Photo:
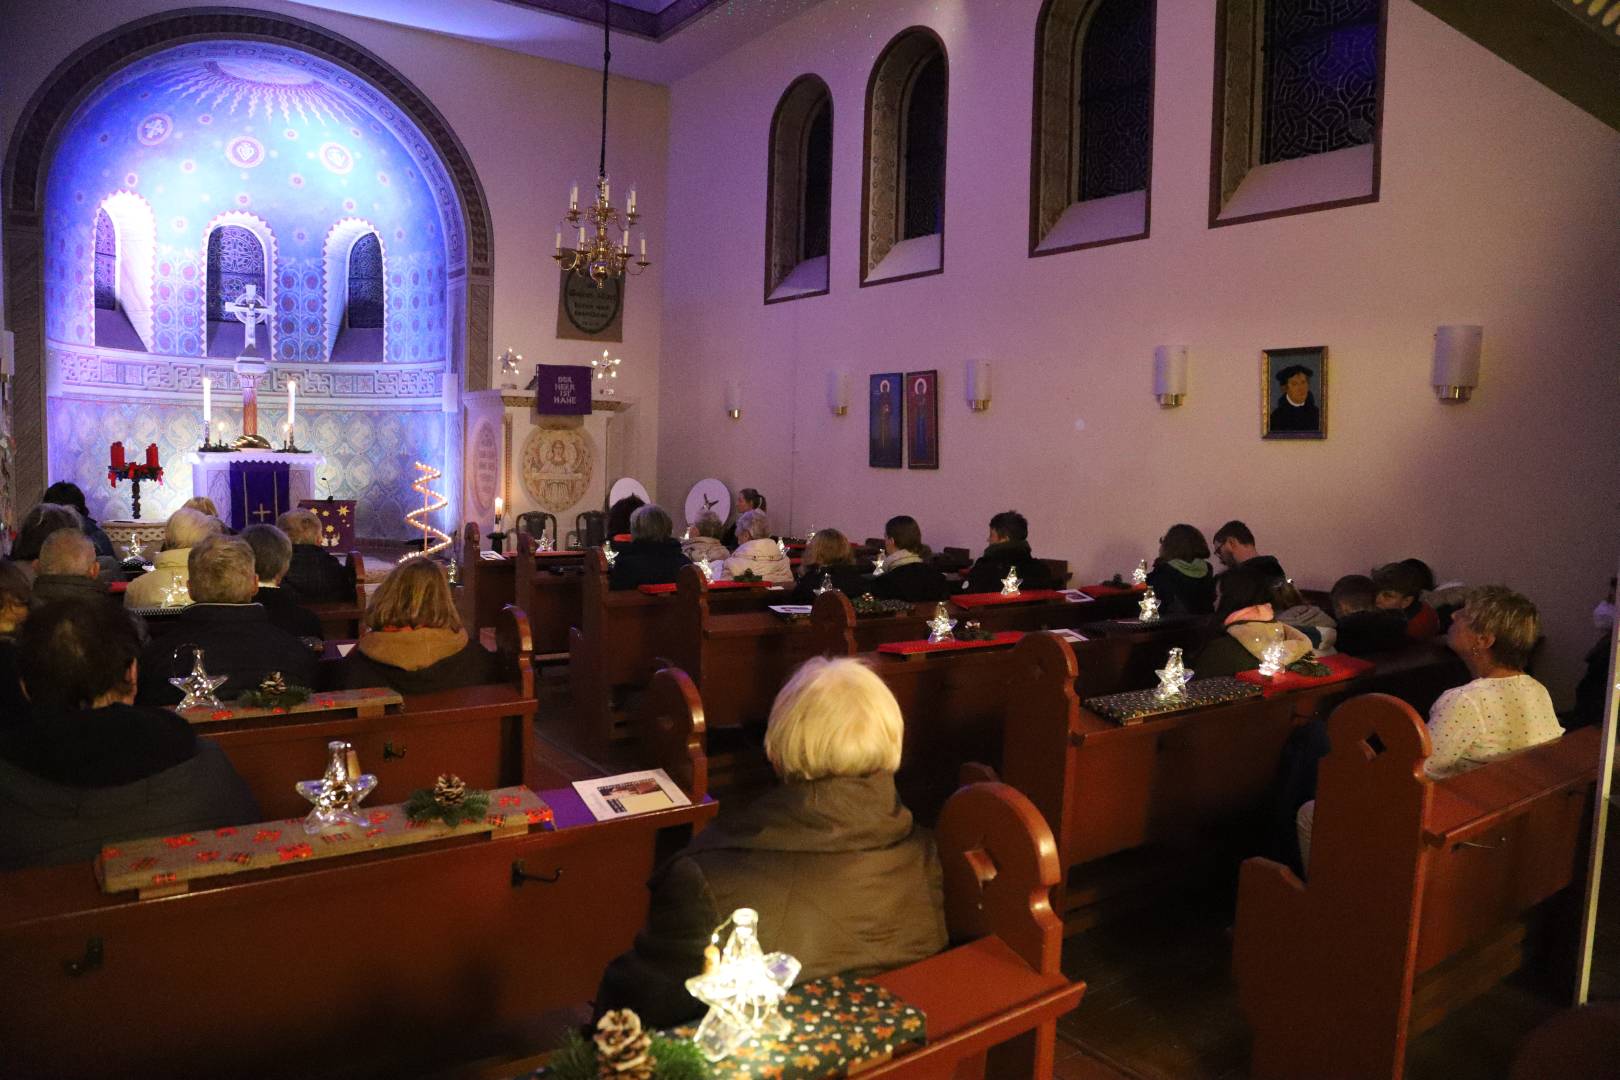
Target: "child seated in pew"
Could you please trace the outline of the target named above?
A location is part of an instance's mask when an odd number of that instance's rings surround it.
[[[853,547],[847,537],[839,529],[824,528],[817,531],[805,549],[798,582],[790,600],[796,604],[812,604],[818,591],[825,583],[851,597],[857,597],[870,590],[869,579],[861,573],[856,564]]]
[[[934,603],[947,599],[952,591],[943,574],[925,561],[925,549],[919,524],[907,514],[890,518],[885,526],[883,572],[870,579],[865,588],[877,599],[894,599],[917,603]]]
[[[1161,538],[1158,555],[1146,581],[1160,600],[1162,615],[1211,615],[1214,610],[1216,580],[1209,562],[1210,550],[1201,531],[1189,524],[1179,523],[1170,527]]]
[[[258,822],[262,815],[251,792],[216,743],[197,737],[189,722],[165,708],[134,706],[140,639],[133,618],[119,606],[93,600],[67,600],[49,604],[29,616],[17,644],[23,691],[32,703],[28,721],[0,735],[0,870],[91,860],[107,842]]]
[[[1336,647],[1340,652],[1359,657],[1398,650],[1404,647],[1410,639],[1406,635],[1407,622],[1402,612],[1377,607],[1377,589],[1372,579],[1365,575],[1346,575],[1334,583],[1330,595],[1330,600],[1337,623]]]
[[[1009,570],[1016,570],[1021,583],[1020,588],[1026,591],[1050,589],[1056,585],[1046,565],[1034,557],[1028,539],[1028,523],[1023,515],[1013,510],[995,514],[989,522],[986,549],[970,570],[963,591],[969,593],[1000,592]]]
[[[1273,585],[1271,600],[1277,621],[1300,630],[1309,640],[1316,655],[1330,655],[1336,652],[1337,623],[1334,618],[1316,606],[1307,602],[1291,580],[1285,578]]]
[[[1483,586],[1470,591],[1465,606],[1455,614],[1445,641],[1465,664],[1473,680],[1442,695],[1431,708],[1428,723],[1431,751],[1425,762],[1425,774],[1435,780],[1457,775],[1522,750],[1558,738],[1563,734],[1546,688],[1524,670],[1540,633],[1538,610],[1529,599],[1502,586]],[[1300,853],[1308,871],[1310,835],[1314,817],[1314,800],[1300,807],[1298,824]]]
[[[302,603],[349,603],[356,599],[355,569],[339,561],[324,545],[321,519],[311,510],[299,509],[283,513],[275,523],[289,538],[293,545],[293,553],[282,587],[289,589]]]
[[[701,973],[711,933],[739,906],[757,909],[762,948],[787,952],[801,961],[800,983],[841,972],[869,973],[898,967],[930,956],[947,946],[942,870],[931,833],[916,826],[895,791],[894,776],[901,759],[903,723],[896,699],[877,675],[855,660],[816,658],[805,663],[782,689],[772,708],[765,739],[766,754],[782,783],[734,814],[725,813],[652,877],[649,916],[632,950],[610,963],[594,1001],[598,1012],[627,1007],[635,1009],[646,1026],[665,1027],[700,1017],[705,1007],[685,992],[684,979]]]
[[[336,690],[386,686],[407,695],[499,682],[498,659],[467,635],[452,597],[445,573],[432,559],[418,556],[407,560],[391,570],[370,600],[365,617],[367,631],[348,655],[334,664],[328,681]]]
[[[672,538],[673,523],[668,513],[655,503],[637,506],[630,516],[628,526],[631,538],[627,544],[617,545],[617,554],[610,573],[610,590],[629,590],[644,585],[673,583],[680,568],[689,564],[690,560],[683,552],[680,543]]]
[[[1373,570],[1372,579],[1377,592],[1376,603],[1380,609],[1399,611],[1405,616],[1407,636],[1415,640],[1425,640],[1441,633],[1440,621],[1434,609],[1420,599],[1424,589],[1424,577],[1411,563],[1398,562],[1383,565]]]
[[[1272,602],[1273,590],[1278,583],[1268,576],[1238,567],[1218,577],[1216,615],[1222,631],[1200,650],[1192,666],[1197,677],[1229,676],[1258,667],[1268,646],[1280,642],[1284,647],[1284,664],[1293,663],[1313,651],[1312,641],[1304,632],[1277,619]]]

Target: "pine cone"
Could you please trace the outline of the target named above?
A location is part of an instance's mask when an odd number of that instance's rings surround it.
[[[652,1080],[655,1064],[650,1054],[651,1036],[642,1030],[639,1016],[631,1009],[607,1012],[598,1023],[594,1040],[598,1053],[598,1072],[602,1080]]]
[[[259,692],[266,697],[276,697],[286,693],[287,685],[284,675],[279,671],[274,671],[264,678],[259,687]]]
[[[466,790],[466,783],[456,774],[439,775],[436,781],[433,792],[433,798],[438,805],[445,807],[459,806],[465,800]]]

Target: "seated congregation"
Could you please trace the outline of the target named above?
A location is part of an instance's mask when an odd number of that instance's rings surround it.
[[[716,769],[682,772],[681,784],[704,813],[625,857],[640,876],[612,886],[613,929],[571,946],[590,958],[567,988],[596,1013],[633,1008],[647,1026],[672,1027],[704,1015],[686,980],[705,971],[720,928],[739,907],[758,912],[761,945],[798,958],[800,982],[916,970],[964,939],[949,891],[996,876],[971,860],[952,870],[942,843],[958,779],[998,779],[1027,796],[1027,824],[1042,851],[1038,900],[1054,940],[1098,921],[1076,916],[1110,855],[1160,848],[1163,837],[1111,820],[1175,821],[1228,860],[1274,860],[1310,891],[1318,765],[1329,776],[1349,723],[1336,718],[1380,689],[1428,711],[1422,773],[1433,784],[1513,761],[1563,735],[1549,692],[1529,673],[1542,631],[1534,602],[1503,587],[1444,586],[1415,558],[1340,577],[1327,591],[1300,589],[1240,520],[1205,535],[1185,522],[1167,529],[1143,581],[1066,590],[1066,574],[1033,554],[1026,518],[1012,510],[991,517],[984,552],[975,560],[936,557],[913,516],[889,517],[879,546],[826,527],[801,540],[774,533],[762,494],[747,488],[731,523],[705,512],[677,539],[671,514],[656,504],[615,507],[628,538],[602,551],[606,589],[575,603],[632,602],[650,618],[676,619],[687,594],[645,596],[649,587],[711,582],[757,582],[701,610],[699,626],[716,642],[780,640],[764,678],[768,714],[723,720],[728,668],[710,665],[702,644],[679,668],[665,664],[677,644],[648,644],[630,693],[613,699],[632,719],[601,746],[571,745],[570,724],[535,706],[533,679],[517,681],[541,740],[598,775],[605,765],[642,764],[642,738],[697,755]],[[303,511],[232,534],[205,506],[175,510],[150,569],[98,555],[97,527],[56,487],[63,501],[33,508],[0,575],[0,872],[90,864],[112,844],[259,824],[270,801],[235,743],[211,737],[204,719],[175,712],[197,664],[226,701],[277,682],[319,694],[384,689],[402,696],[403,710],[454,709],[510,677],[509,651],[529,638],[522,583],[508,600],[496,650],[487,649],[472,597],[433,558],[407,557],[370,590],[356,641],[323,640],[320,604],[356,597],[354,572],[311,539]],[[1077,780],[1105,764],[1131,785],[1136,759],[1161,779],[1191,765],[1203,717],[1252,779],[1216,794],[1212,812],[1149,784],[1125,794]],[[1196,682],[1224,677],[1239,689],[1205,712],[1161,709],[1118,723],[1100,711],[1107,696],[1146,692],[1169,647],[1184,650]],[[990,628],[980,649],[909,656],[886,648],[929,633],[921,618],[955,605]],[[1042,1013],[1033,1043],[1031,1075],[1050,1075],[1054,1014]],[[889,624],[849,609],[863,597],[917,606]],[[813,605],[813,620],[795,624],[764,616],[759,600]],[[1069,988],[1071,1009],[1080,989],[1056,973],[1056,946],[1030,968]],[[533,788],[539,774],[524,734],[518,777]],[[547,866],[513,863],[511,891]],[[574,612],[576,651],[599,621]],[[1298,683],[1267,686],[1265,671],[1278,662]],[[1357,661],[1329,676],[1310,674],[1336,655]],[[1161,619],[1130,618],[1151,590]],[[1241,928],[1255,924],[1245,896],[1233,895]],[[292,731],[307,715],[254,720]],[[839,646],[818,621],[846,618]],[[1282,1054],[1255,1075],[1290,1075]],[[639,637],[588,644],[639,650]],[[723,731],[735,748],[706,749]],[[129,577],[121,603],[108,584]]]

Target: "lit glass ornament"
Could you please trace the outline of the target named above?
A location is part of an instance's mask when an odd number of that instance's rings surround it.
[[[1142,559],[1132,573],[1132,580],[1134,585],[1146,585],[1149,571],[1147,559]]]
[[[705,973],[685,980],[688,993],[710,1007],[692,1040],[709,1061],[718,1062],[733,1053],[752,1037],[782,1039],[790,1032],[790,1024],[778,1014],[778,1006],[798,975],[801,966],[799,960],[782,952],[764,953],[757,936],[758,914],[753,909],[739,908],[715,931],[705,952]],[[729,925],[732,929],[722,949],[718,947],[720,935]]]
[[[789,556],[787,545],[783,539],[779,538],[778,537],[777,544],[780,555],[784,558],[788,558]]]
[[[1161,700],[1177,699],[1181,697],[1187,684],[1192,679],[1194,672],[1184,667],[1183,650],[1178,647],[1169,650],[1165,667],[1156,671],[1160,685],[1156,688],[1155,695]]]
[[[934,614],[928,624],[930,631],[928,640],[932,644],[938,644],[955,640],[953,631],[958,622],[949,617],[947,605],[941,601],[937,606]]]
[[[549,534],[542,532],[538,539],[536,550],[542,552],[549,552],[554,550],[552,542]]]
[[[1145,623],[1157,622],[1159,618],[1159,602],[1154,591],[1149,587],[1139,600],[1139,620]]]
[[[1264,648],[1262,655],[1262,659],[1258,670],[1261,675],[1268,678],[1274,678],[1283,673],[1286,668],[1285,658],[1286,654],[1286,645],[1281,641],[1275,641]]]
[[[342,824],[367,825],[368,819],[356,811],[357,804],[376,787],[378,780],[375,775],[360,773],[357,755],[349,742],[337,740],[328,743],[329,761],[322,779],[297,782],[295,786],[298,793],[311,802],[314,807],[304,821],[305,833],[314,834],[327,827]]]
[[[613,548],[611,541],[605,540],[602,547],[604,557],[610,569],[614,564],[619,554]]]
[[[166,585],[163,591],[160,603],[163,608],[188,606],[192,603],[187,582],[174,577]]]
[[[450,560],[447,572],[447,581],[452,587],[461,584],[459,563],[453,556]]]
[[[837,592],[839,591],[834,583],[830,574],[824,574],[819,584],[813,591],[814,595],[818,596],[828,592]]]
[[[884,572],[885,560],[885,554],[879,553],[874,562],[873,576],[879,576]]]
[[[1015,567],[1010,567],[1008,573],[1001,581],[1002,586],[1001,595],[1006,596],[1018,596],[1021,592],[1021,580],[1017,575]]]
[[[707,583],[713,583],[716,577],[716,571],[712,562],[708,560],[699,560],[697,564]]]
[[[200,647],[181,645],[181,649],[189,647],[193,650],[193,668],[187,676],[169,678],[169,683],[182,691],[183,697],[180,703],[173,707],[179,710],[198,708],[218,709],[223,706],[214,692],[227,681],[228,676],[209,676],[204,667],[204,652]]]

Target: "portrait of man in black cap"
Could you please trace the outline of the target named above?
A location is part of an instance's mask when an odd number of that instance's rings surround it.
[[[1270,406],[1263,434],[1267,437],[1319,438],[1324,436],[1323,409],[1319,403],[1318,391],[1325,393],[1325,349],[1307,349],[1271,350],[1266,353],[1266,405]]]

